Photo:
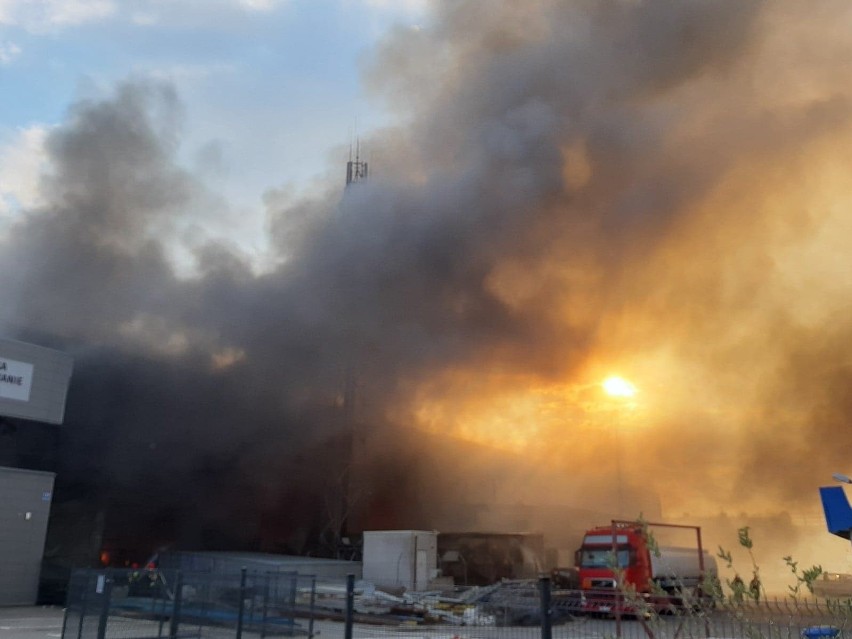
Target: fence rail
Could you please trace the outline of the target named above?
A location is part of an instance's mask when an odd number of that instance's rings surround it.
[[[607,595],[571,590],[551,590],[550,580],[503,582],[488,587],[462,590],[456,593],[411,593],[396,597],[358,583],[351,577],[344,583],[318,583],[314,577],[288,572],[250,572],[244,569],[238,574],[115,570],[74,572],[70,582],[61,639],[263,639],[267,637],[325,637],[340,639],[732,639],[852,639],[852,601],[804,599],[739,599],[720,597],[691,601],[685,598],[644,598],[611,590]]]
[[[61,639],[176,639],[254,636],[313,636],[315,581],[313,577],[284,572],[249,573],[245,570],[235,575],[155,571],[109,570],[105,571],[75,571],[71,577]]]

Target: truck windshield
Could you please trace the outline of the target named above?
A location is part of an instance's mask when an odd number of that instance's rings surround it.
[[[581,548],[580,561],[580,567],[587,568],[607,568],[611,567],[612,563],[610,558],[612,554],[612,549],[603,547],[599,548],[587,547]],[[618,562],[618,567],[625,568],[630,565],[630,550],[626,548],[619,548],[617,552]]]

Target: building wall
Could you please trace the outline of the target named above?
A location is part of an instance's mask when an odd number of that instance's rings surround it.
[[[36,603],[41,566],[54,483],[54,473],[0,467],[0,606],[31,605]]]

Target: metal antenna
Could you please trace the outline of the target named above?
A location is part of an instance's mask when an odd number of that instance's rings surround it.
[[[346,178],[346,183],[347,187],[351,184],[366,180],[368,176],[368,163],[360,161],[360,139],[356,137],[355,161],[352,160],[352,148],[350,143],[350,158],[347,163]]]

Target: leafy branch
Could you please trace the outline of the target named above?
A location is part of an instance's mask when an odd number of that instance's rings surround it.
[[[752,564],[752,578],[747,586],[743,580],[737,572],[733,579],[726,579],[726,582],[732,593],[731,598],[734,603],[741,603],[747,597],[759,602],[762,590],[759,568],[753,553],[754,543],[750,535],[750,526],[743,526],[736,531],[739,545],[747,550]],[[733,569],[733,554],[720,546],[717,555],[726,565],[728,569]]]
[[[800,594],[802,586],[806,587],[809,593],[813,594],[813,584],[824,572],[823,568],[819,565],[814,565],[809,568],[799,570],[798,566],[798,562],[793,560],[791,556],[784,556],[784,560],[786,564],[790,569],[796,580],[795,584],[787,587],[790,591],[790,596],[795,598]]]

